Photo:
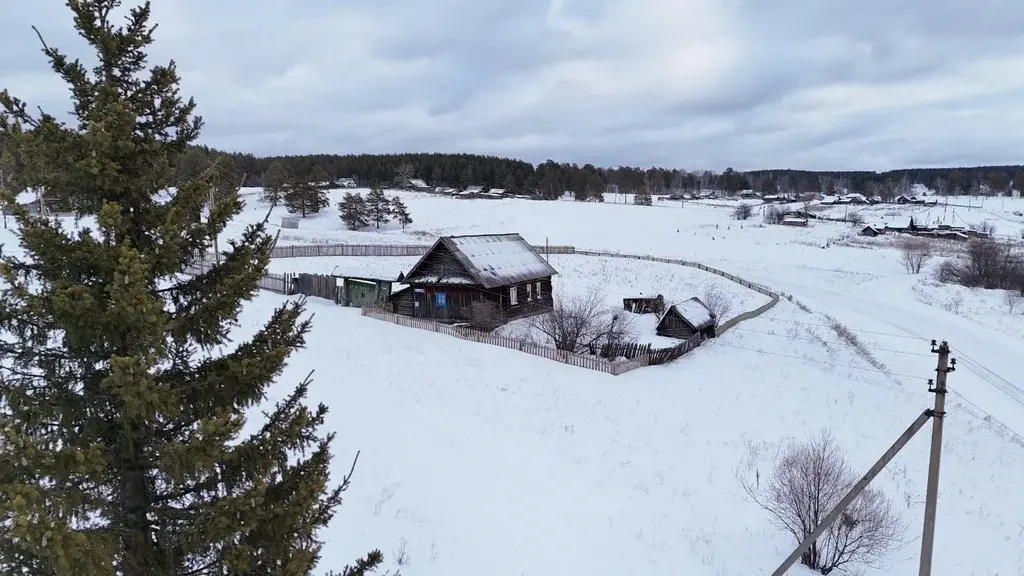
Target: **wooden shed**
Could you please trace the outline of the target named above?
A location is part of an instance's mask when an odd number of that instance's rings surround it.
[[[868,225],[863,228],[860,232],[860,236],[876,237],[884,233],[883,232],[884,228],[880,229],[877,227]]]
[[[666,310],[659,320],[656,329],[657,335],[682,339],[686,339],[698,333],[710,338],[715,336],[716,316],[697,296],[671,306]]]
[[[392,281],[388,280],[373,278],[342,277],[342,287],[340,293],[340,304],[344,306],[358,307],[380,305],[385,304],[389,301],[392,291]]]
[[[439,238],[411,269],[399,281],[407,287],[392,294],[391,301],[395,313],[444,321],[459,322],[472,320],[472,303],[479,301],[490,302],[506,321],[548,311],[553,305],[551,278],[557,273],[543,257],[518,234],[508,234],[449,236]]]

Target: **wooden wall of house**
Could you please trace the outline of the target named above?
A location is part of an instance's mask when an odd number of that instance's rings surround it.
[[[671,337],[681,339],[687,339],[695,333],[693,329],[683,320],[673,313],[669,313],[662,321],[659,325],[656,331],[659,336]]]
[[[550,277],[526,282],[522,282],[489,290],[479,286],[437,285],[414,284],[393,300],[395,313],[452,322],[465,322],[471,320],[473,303],[482,300],[493,302],[508,321],[548,311],[553,307],[552,285]],[[511,304],[511,290],[514,286],[516,290],[516,304]],[[438,293],[443,293],[445,306],[438,306]]]
[[[550,276],[540,279],[508,285],[495,289],[501,301],[501,310],[508,320],[512,320],[550,311],[553,306],[552,280]],[[514,306],[511,302],[511,288],[516,288],[517,302]],[[539,282],[540,294],[537,293]]]
[[[394,313],[409,316],[414,316],[414,311],[413,290],[410,288],[406,288],[394,294],[391,299],[392,308]]]
[[[413,305],[412,316],[451,322],[465,322],[471,319],[473,301],[489,300],[498,304],[496,294],[474,286],[413,285],[411,291]],[[439,294],[443,294],[444,305],[439,307]]]

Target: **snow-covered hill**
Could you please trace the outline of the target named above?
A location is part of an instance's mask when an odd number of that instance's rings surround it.
[[[356,311],[311,298],[310,309],[316,316],[307,349],[296,355],[267,402],[280,398],[311,369],[316,370],[310,401],[329,404],[328,427],[335,431],[335,480],[346,472],[356,451],[362,451],[350,492],[327,532],[322,570],[335,569],[372,548],[383,549],[390,569],[409,575],[625,574],[734,576],[770,573],[794,546],[741,491],[736,472],[755,449],[831,428],[858,471],[867,468],[932,400],[925,387],[936,366],[929,340],[948,338],[960,369],[951,375],[942,471],[934,575],[1024,575],[1024,439],[1024,399],[1015,392],[1024,386],[1012,361],[1024,342],[1015,320],[1003,320],[996,297],[934,284],[927,275],[909,277],[885,242],[849,243],[853,228],[839,223],[819,223],[805,229],[733,221],[730,208],[687,203],[645,207],[608,203],[459,200],[401,193],[415,221],[408,229],[345,231],[334,210],[301,221],[298,230],[281,230],[280,242],[427,244],[440,234],[519,232],[529,241],[697,260],[792,294],[807,310],[786,301],[675,362],[611,376],[504,349],[365,318]],[[576,285],[601,289],[610,300],[671,283],[680,296],[703,284],[654,263],[552,256],[552,264],[566,272],[561,291]],[[929,435],[921,433],[875,482],[890,494],[911,526],[906,546],[870,575],[916,575]],[[276,271],[387,275],[408,269],[410,258],[275,260]],[[235,341],[253,332],[286,297],[265,292],[245,308]],[[254,200],[226,236],[266,212]],[[964,302],[956,311],[943,304],[959,292]],[[835,329],[856,336],[856,347]]]
[[[330,532],[324,569],[337,565],[371,547],[382,547],[392,567],[409,574],[671,574],[744,575],[770,573],[793,546],[741,492],[735,473],[753,447],[801,438],[830,426],[860,471],[870,465],[932,399],[925,389],[936,362],[928,341],[947,338],[962,369],[952,374],[940,498],[935,575],[1024,574],[1024,498],[1018,489],[1024,466],[1024,422],[1024,398],[1011,360],[1024,343],[1014,319],[989,326],[989,318],[1001,315],[993,295],[965,293],[964,311],[981,305],[990,316],[956,313],[941,304],[959,290],[904,272],[897,252],[881,243],[848,242],[855,230],[841,223],[817,223],[806,229],[763,226],[757,216],[746,222],[733,221],[730,208],[687,203],[647,207],[608,203],[465,200],[401,193],[416,222],[405,231],[393,225],[362,231],[344,230],[334,210],[301,221],[299,230],[282,230],[281,243],[430,243],[438,234],[520,232],[530,241],[698,260],[793,294],[810,312],[785,302],[676,362],[613,377],[502,349],[366,319],[353,310],[313,301],[317,319],[309,349],[296,358],[280,390],[312,368],[318,368],[314,399],[331,404],[339,475],[357,449],[363,451],[353,487]],[[906,547],[891,557],[888,568],[867,574],[916,574],[929,436],[920,434],[877,481],[898,502],[911,526]],[[562,291],[586,278],[613,299],[649,288],[651,277],[674,282],[659,264],[615,260],[597,275],[585,257],[552,256],[554,265],[567,272]],[[415,258],[328,258],[274,261],[274,270],[388,274],[407,269]],[[282,297],[267,294],[245,310],[250,331]],[[853,346],[829,327],[836,323],[851,330],[861,345]],[[266,208],[253,206],[250,217],[262,217]]]

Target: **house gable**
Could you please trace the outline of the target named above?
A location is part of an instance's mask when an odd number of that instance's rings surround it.
[[[481,284],[473,274],[441,239],[437,240],[404,277],[402,281],[406,284],[451,284],[467,286]]]

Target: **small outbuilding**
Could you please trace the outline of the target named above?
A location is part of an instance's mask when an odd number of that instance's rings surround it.
[[[392,294],[391,300],[395,313],[450,322],[471,321],[475,302],[489,302],[504,320],[510,320],[548,311],[553,307],[552,277],[558,273],[519,233],[482,235],[448,236],[439,238],[410,270],[397,280],[408,287]]]
[[[696,334],[709,338],[714,337],[717,320],[714,313],[696,296],[671,306],[665,311],[659,320],[655,332],[660,336],[676,338],[685,340]]]
[[[665,311],[665,304],[663,295],[659,294],[652,298],[645,297],[623,298],[623,310],[636,314],[646,314],[650,313],[661,314]]]
[[[877,237],[883,233],[879,228],[874,226],[868,225],[863,228],[860,232],[860,236]]]

